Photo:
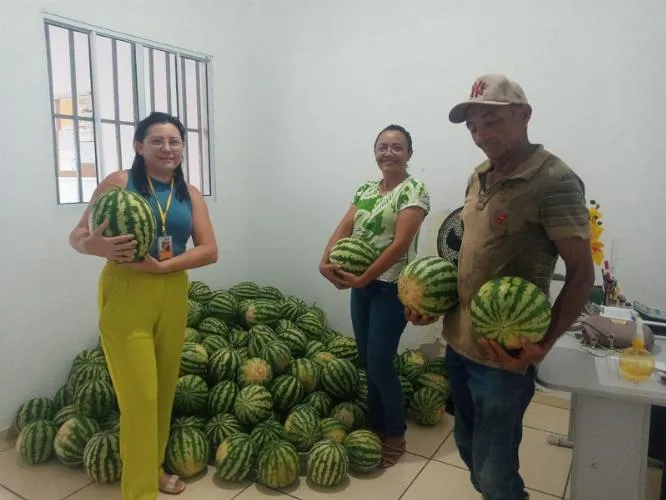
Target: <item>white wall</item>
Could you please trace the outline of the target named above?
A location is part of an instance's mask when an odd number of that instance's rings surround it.
[[[666,206],[657,187],[666,185],[661,146],[665,132],[666,97],[659,82],[666,81],[666,65],[662,64],[666,33],[663,27],[666,5],[661,0],[646,0],[636,3],[597,0],[549,2],[528,0],[466,2],[434,0],[397,0],[333,1],[278,0],[263,3],[261,29],[271,55],[269,67],[257,68],[271,82],[262,126],[258,131],[257,163],[262,165],[251,239],[255,258],[254,277],[282,283],[294,292],[326,305],[334,324],[349,333],[348,293],[337,291],[316,274],[317,263],[327,239],[362,181],[378,176],[371,148],[377,131],[393,121],[405,125],[413,134],[415,152],[410,169],[427,182],[434,206],[423,231],[431,239],[446,212],[462,203],[464,186],[472,167],[483,158],[463,126],[453,126],[446,120],[450,107],[467,96],[475,76],[489,72],[504,72],[521,83],[534,105],[530,137],[564,158],[586,181],[588,199],[600,201],[606,226],[603,240],[610,249],[613,238],[616,244],[615,267],[623,292],[648,303],[666,305],[666,253],[666,236],[660,216]],[[416,345],[438,337],[438,326],[427,329],[410,329],[403,339],[403,345]],[[280,265],[267,263],[273,257]]]
[[[219,265],[191,274],[219,287],[245,278],[275,285],[323,305],[333,325],[351,335],[347,293],[334,290],[318,275],[317,264],[326,241],[360,182],[378,176],[371,148],[377,130],[391,122],[403,123],[413,134],[415,150],[411,170],[427,182],[434,206],[423,230],[422,250],[426,252],[445,213],[461,204],[466,177],[481,157],[463,127],[447,123],[448,108],[466,95],[475,76],[488,72],[505,72],[522,83],[535,107],[530,135],[569,162],[587,182],[588,197],[600,200],[607,225],[604,241],[616,240],[616,271],[626,294],[649,303],[665,305],[666,238],[659,216],[666,206],[658,189],[666,185],[660,145],[664,132],[666,66],[661,64],[666,35],[660,24],[666,9],[659,0],[644,0],[636,7],[617,0],[547,2],[530,0],[459,2],[439,0],[318,0],[228,1],[200,0],[196,2],[118,0],[111,2],[5,0],[0,25],[0,96],[0,163],[4,183],[0,201],[0,261],[0,429],[8,425],[18,404],[29,397],[54,391],[64,378],[74,353],[97,340],[95,297],[100,262],[77,255],[67,246],[67,235],[84,208],[56,206],[44,38],[39,12],[44,7],[55,13],[110,29],[215,55],[215,132],[217,197],[209,203],[222,253]],[[402,345],[413,346],[438,338],[438,326],[408,330]]]
[[[219,287],[242,278],[249,263],[244,220],[238,216],[250,190],[251,148],[247,147],[253,114],[244,112],[248,93],[254,93],[254,82],[243,80],[247,72],[247,52],[252,51],[252,21],[245,18],[251,11],[239,9],[240,2],[191,2],[150,0],[137,3],[124,0],[109,2],[4,0],[2,9],[12,15],[0,16],[0,58],[3,76],[0,80],[0,166],[3,182],[0,198],[0,298],[0,430],[8,426],[19,404],[29,397],[52,393],[64,380],[73,356],[84,347],[96,344],[97,338],[96,285],[102,261],[76,254],[68,245],[67,237],[83,211],[84,206],[56,206],[48,80],[41,9],[109,29],[213,55],[216,78],[214,93],[217,175],[217,197],[209,202],[219,240],[221,259],[216,266],[192,273]]]

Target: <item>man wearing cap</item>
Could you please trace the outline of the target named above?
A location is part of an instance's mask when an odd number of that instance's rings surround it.
[[[590,250],[588,213],[582,181],[563,161],[539,145],[529,143],[527,131],[532,109],[521,87],[502,75],[485,75],[474,82],[468,100],[453,107],[448,118],[454,123],[465,123],[475,143],[488,158],[476,168],[468,180],[462,217],[465,229],[458,262],[459,308],[443,317],[443,335],[447,342],[445,362],[455,409],[454,435],[460,454],[470,471],[472,484],[488,500],[523,500],[529,497],[519,471],[518,451],[522,436],[522,419],[535,390],[535,367],[578,316],[593,285],[594,273]],[[470,303],[477,290],[488,280],[504,276],[517,276],[534,282],[547,296],[558,255],[566,265],[566,281],[552,308],[552,320],[544,340],[536,344],[522,343],[522,348],[508,352],[494,342],[482,339],[471,325]],[[437,318],[426,318],[407,310],[408,319],[417,325],[432,323]]]

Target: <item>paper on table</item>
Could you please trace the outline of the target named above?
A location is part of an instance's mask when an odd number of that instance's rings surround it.
[[[626,389],[635,389],[666,394],[666,385],[661,384],[659,380],[659,375],[655,372],[652,377],[643,383],[637,384],[627,381],[621,377],[619,370],[619,355],[611,355],[603,357],[594,357],[595,363],[600,385],[611,386]],[[666,370],[666,363],[660,362],[655,362],[655,369]]]

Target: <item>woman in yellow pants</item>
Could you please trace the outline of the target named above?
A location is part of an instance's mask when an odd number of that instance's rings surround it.
[[[136,242],[132,235],[107,238],[102,236],[106,223],[91,232],[88,227],[88,207],[70,237],[70,245],[82,254],[93,255],[107,259],[99,284],[100,337],[121,412],[120,430],[122,465],[122,500],[156,500],[159,491],[175,494],[182,492],[185,486],[177,476],[166,474],[162,467],[169,431],[172,407],[179,370],[187,313],[187,270],[217,262],[217,246],[207,208],[200,192],[185,181],[181,165],[186,130],[178,119],[162,113],[153,113],[138,124],[134,138],[135,158],[130,171],[115,171],[102,181],[93,195],[93,200],[104,192],[116,186],[144,195],[153,208],[158,226],[158,237],[149,254],[140,262],[132,262]],[[195,247],[188,250],[186,245],[191,236]]]

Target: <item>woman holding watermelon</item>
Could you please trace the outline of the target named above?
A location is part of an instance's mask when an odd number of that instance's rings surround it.
[[[374,144],[375,160],[382,174],[382,179],[367,182],[358,188],[352,203],[329,240],[319,267],[321,274],[339,289],[351,288],[351,316],[360,359],[368,378],[368,402],[371,429],[381,437],[383,445],[382,467],[389,467],[395,464],[405,451],[405,419],[401,384],[393,364],[399,341],[406,324],[404,309],[397,296],[397,279],[401,270],[416,254],[417,236],[423,221],[430,209],[429,195],[425,184],[408,174],[407,163],[413,153],[411,135],[402,126],[390,125],[380,132]],[[334,244],[341,239],[350,236],[363,240],[378,250],[380,256],[360,275],[349,273],[329,261],[329,253]]]
[[[200,192],[185,181],[182,166],[185,128],[177,118],[163,113],[152,113],[137,125],[134,138],[135,156],[131,171],[114,171],[102,181],[93,194],[91,203],[70,235],[70,245],[80,253],[104,258],[107,262],[99,281],[100,337],[121,412],[122,498],[126,500],[155,500],[159,491],[170,494],[182,493],[185,485],[177,476],[166,474],[162,467],[168,437],[172,406],[178,375],[187,314],[187,270],[217,262],[216,240],[206,205]],[[109,237],[102,236],[109,222],[89,231],[88,217],[95,200],[108,191],[118,188],[139,194],[148,202],[157,222],[158,235],[146,257],[135,262],[135,235]],[[195,246],[188,250],[185,246],[191,237]],[[108,217],[118,216],[111,209]]]

